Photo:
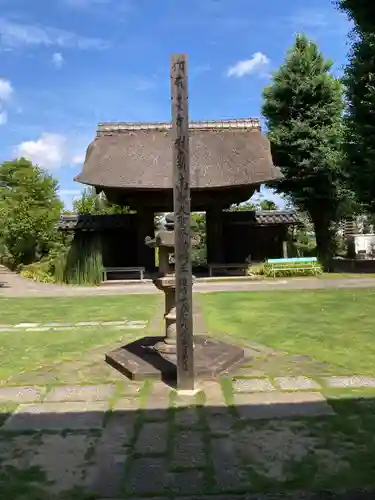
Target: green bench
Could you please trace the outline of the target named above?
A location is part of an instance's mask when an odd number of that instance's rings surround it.
[[[303,257],[299,258],[290,258],[268,259],[266,262],[267,267],[269,268],[273,277],[276,277],[277,272],[282,271],[304,270],[309,270],[312,274],[317,275],[321,273],[321,268],[318,261],[316,257]]]

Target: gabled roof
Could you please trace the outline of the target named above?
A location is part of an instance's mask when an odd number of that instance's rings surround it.
[[[83,170],[74,180],[101,188],[120,188],[129,190],[172,189],[172,124],[164,123],[107,123],[99,124],[96,138],[88,147]],[[191,122],[189,126],[190,146],[190,181],[192,189],[209,189],[255,185],[279,179],[280,171],[272,163],[269,141],[262,135],[259,120],[251,118],[246,119]]]

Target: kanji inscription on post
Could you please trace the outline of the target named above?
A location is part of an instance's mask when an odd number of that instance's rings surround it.
[[[172,123],[173,173],[173,189],[175,224],[175,265],[176,287],[176,318],[177,340],[177,385],[179,390],[194,390],[193,316],[192,305],[192,273],[191,250],[190,201],[189,135],[187,56],[183,54],[171,55],[171,72]]]

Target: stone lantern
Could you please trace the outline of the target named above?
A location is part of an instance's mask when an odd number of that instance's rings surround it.
[[[154,349],[163,354],[176,354],[177,345],[176,342],[176,301],[175,297],[176,289],[176,283],[174,269],[172,262],[175,248],[174,229],[174,215],[169,213],[166,217],[165,228],[158,231],[153,239],[150,237],[145,238],[145,244],[150,247],[159,249],[159,271],[156,277],[153,281],[154,285],[165,294],[165,311],[164,315],[165,327],[164,331],[165,335],[164,339],[155,344]],[[192,234],[192,245],[197,245],[199,242],[199,237]]]
[[[172,214],[166,217],[165,227],[157,232],[154,238],[148,237],[144,240],[147,246],[159,249],[159,271],[152,283],[165,294],[164,329],[164,336],[148,336],[137,339],[128,344],[113,350],[106,354],[106,362],[131,379],[140,381],[149,379],[160,380],[169,383],[176,384],[177,374],[176,297],[176,279],[173,265],[171,261],[175,250],[174,217]],[[197,380],[211,378],[215,378],[243,360],[244,352],[241,347],[225,343],[217,338],[213,338],[194,332],[194,375]],[[200,242],[196,235],[191,238],[193,246]]]

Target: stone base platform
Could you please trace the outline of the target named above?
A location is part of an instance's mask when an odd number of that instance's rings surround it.
[[[131,379],[138,381],[148,379],[161,380],[165,382],[175,382],[177,377],[176,366],[176,355],[161,354],[154,349],[155,344],[164,338],[152,336],[143,338],[114,350],[106,354],[106,362]],[[244,351],[239,347],[206,336],[196,335],[194,339],[195,346],[194,353],[195,376],[197,379],[210,378],[215,378],[232,367],[244,359]]]

